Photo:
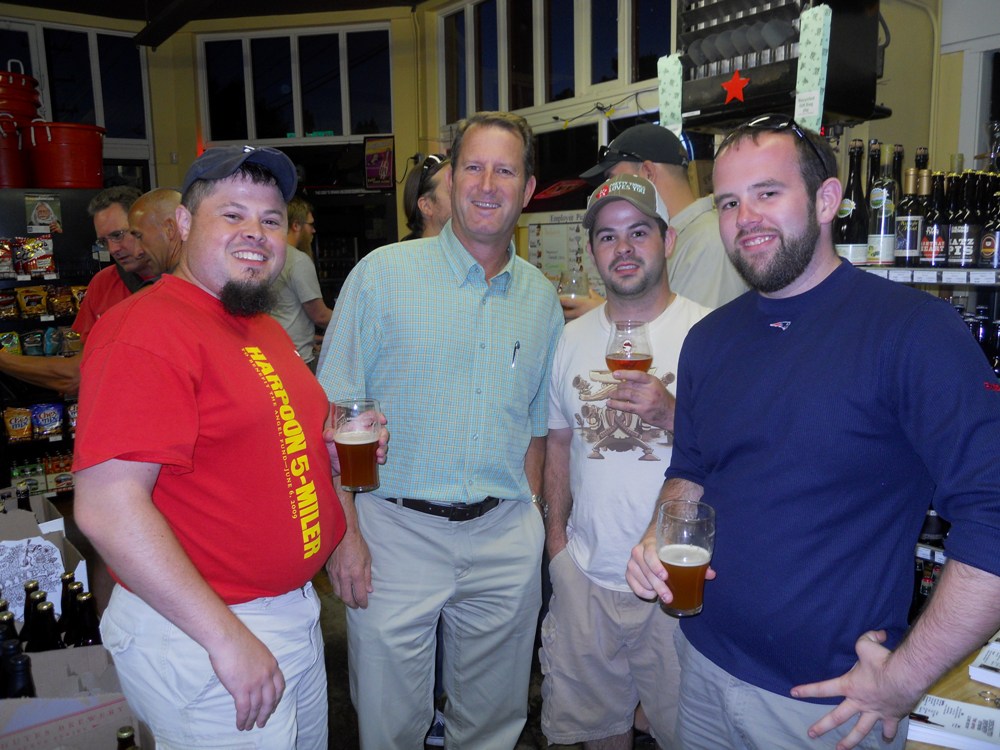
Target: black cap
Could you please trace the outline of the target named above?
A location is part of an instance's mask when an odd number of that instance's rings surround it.
[[[181,193],[185,193],[195,181],[200,179],[211,180],[224,179],[232,175],[246,162],[258,164],[271,172],[286,202],[295,196],[297,185],[297,174],[294,164],[285,154],[275,148],[231,145],[209,148],[200,155],[190,166],[184,178]]]
[[[670,129],[651,123],[645,123],[630,127],[614,139],[606,148],[601,150],[600,160],[597,165],[581,174],[580,178],[589,180],[603,175],[609,168],[623,161],[648,161],[685,167],[688,163],[687,153],[677,136]]]

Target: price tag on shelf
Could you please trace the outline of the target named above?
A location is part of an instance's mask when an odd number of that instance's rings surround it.
[[[59,442],[63,441],[63,435],[58,434],[48,436],[48,442],[52,443]]]
[[[55,316],[50,314],[42,314],[39,319],[42,322],[50,322],[55,320]]]
[[[938,272],[935,270],[917,270],[913,272],[913,281],[916,283],[928,283],[933,284],[938,283]]]
[[[56,280],[59,278],[57,273],[47,273],[43,275],[43,279],[48,280]]]
[[[968,284],[968,272],[964,271],[950,270],[943,270],[941,276],[942,276],[941,281],[945,284]]]
[[[29,275],[25,274],[19,274],[14,277],[18,281],[31,281],[32,279],[33,278]]]
[[[984,285],[991,285],[997,283],[996,272],[993,270],[985,270],[981,271],[973,271],[969,272],[969,279],[971,284]]]
[[[881,268],[867,268],[867,272],[882,278],[888,278],[888,270]]]
[[[888,279],[892,281],[907,283],[913,282],[913,271],[909,269],[893,269],[888,271]]]

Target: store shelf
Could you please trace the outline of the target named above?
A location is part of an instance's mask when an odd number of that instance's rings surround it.
[[[989,269],[917,269],[873,267],[862,267],[868,272],[883,278],[902,283],[983,286],[1000,286],[1000,271]]]
[[[943,563],[947,560],[945,550],[937,547],[933,547],[922,543],[917,543],[915,547],[915,554],[916,558],[929,561],[936,563]]]

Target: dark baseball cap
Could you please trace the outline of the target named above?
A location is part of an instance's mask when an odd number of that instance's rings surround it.
[[[618,175],[607,180],[597,187],[588,199],[588,206],[582,223],[584,228],[589,230],[593,227],[599,211],[606,203],[616,200],[625,200],[649,218],[654,219],[659,218],[669,225],[669,214],[663,202],[652,183],[640,176],[630,175]]]
[[[608,146],[601,147],[598,157],[599,163],[579,176],[588,180],[603,176],[606,170],[623,161],[640,162],[645,161],[686,167],[688,163],[687,153],[677,136],[670,129],[651,123],[643,123],[629,128],[616,137]]]
[[[189,168],[184,178],[181,193],[185,194],[194,182],[199,179],[212,180],[224,179],[236,173],[242,164],[249,162],[260,165],[271,172],[286,202],[295,196],[297,185],[297,174],[295,166],[285,154],[275,148],[231,145],[209,148],[196,158]]]

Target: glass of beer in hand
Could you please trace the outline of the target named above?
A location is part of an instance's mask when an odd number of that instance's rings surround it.
[[[574,299],[580,297],[587,297],[589,294],[589,281],[586,273],[578,269],[570,269],[561,273],[557,291],[558,294],[561,299]]]
[[[656,533],[658,556],[668,574],[667,583],[673,598],[671,604],[661,606],[667,613],[679,617],[694,616],[702,611],[705,575],[713,554],[715,535],[715,513],[713,508],[701,502],[670,501],[663,504],[658,511]]]
[[[379,483],[376,456],[381,425],[379,402],[373,399],[335,400],[333,407],[334,440],[341,468],[341,482],[343,489],[355,492],[366,492],[379,488]]]
[[[639,321],[613,321],[606,351],[606,362],[610,371],[621,370],[640,370],[647,373],[652,363],[652,355],[647,324]]]

